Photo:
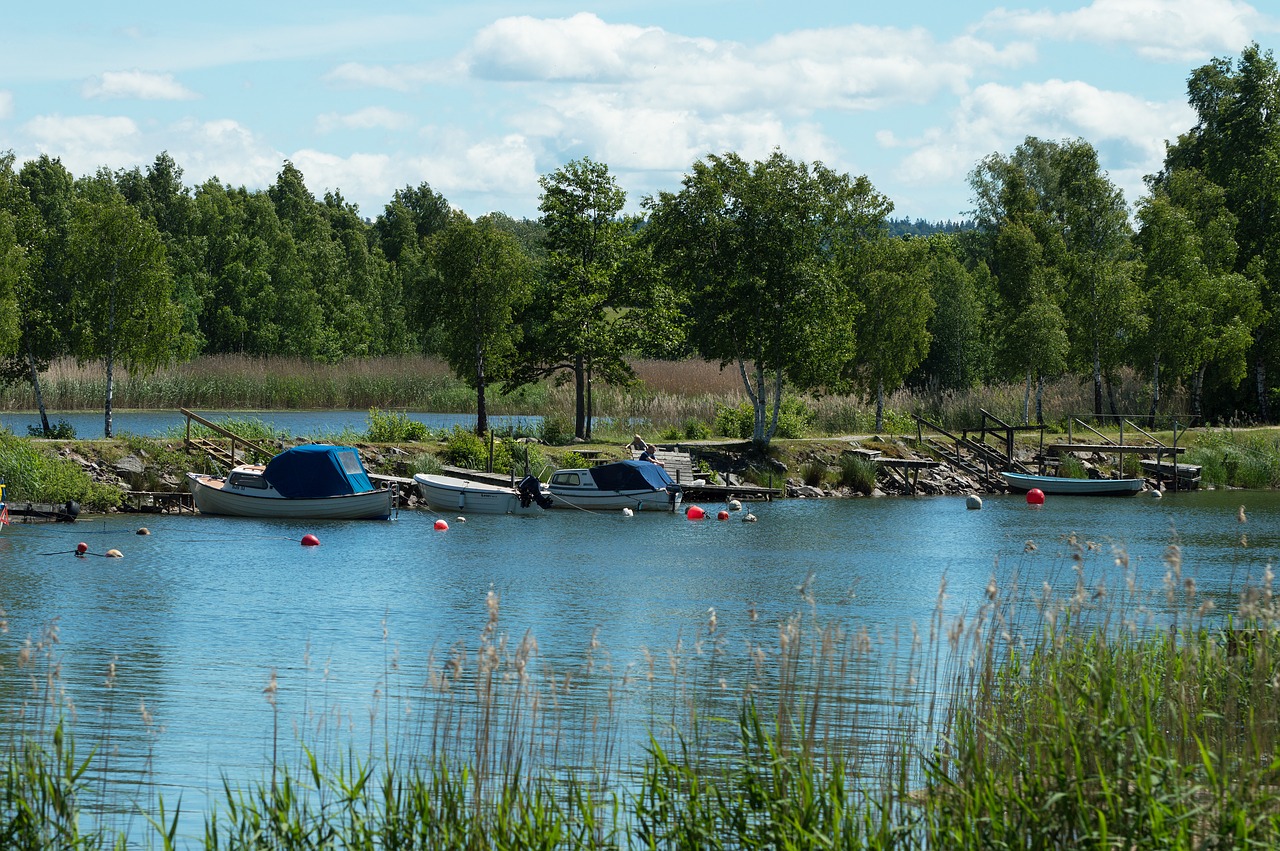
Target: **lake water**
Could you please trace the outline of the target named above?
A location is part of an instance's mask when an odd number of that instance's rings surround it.
[[[561,510],[534,517],[442,517],[427,511],[402,511],[393,522],[277,522],[196,516],[117,515],[64,525],[12,525],[0,531],[0,599],[9,627],[0,640],[0,708],[12,712],[29,698],[15,690],[15,660],[22,642],[57,623],[59,675],[84,730],[110,728],[115,779],[149,759],[148,776],[169,806],[182,799],[184,834],[196,835],[210,795],[219,796],[223,775],[238,783],[262,779],[276,740],[293,741],[294,729],[343,732],[361,743],[404,728],[409,693],[430,680],[459,641],[474,647],[488,621],[487,592],[501,600],[495,635],[536,637],[542,666],[582,674],[587,658],[599,677],[643,679],[652,659],[702,652],[701,641],[724,646],[728,658],[750,644],[776,648],[779,625],[798,612],[884,637],[929,624],[945,577],[947,613],[977,610],[989,580],[1070,591],[1077,551],[1092,582],[1110,570],[1121,548],[1139,585],[1158,593],[1166,574],[1166,547],[1179,543],[1185,570],[1225,613],[1246,581],[1258,581],[1280,552],[1280,496],[1274,493],[1220,491],[1125,499],[1052,497],[1038,510],[1019,497],[987,497],[981,511],[966,510],[964,498],[902,498],[749,503],[727,521],[689,522],[679,515],[643,512],[633,517]],[[640,742],[657,698],[634,685],[636,698],[619,711],[632,721],[624,748]],[[1153,592],[1153,617],[1168,617],[1162,594]],[[277,685],[274,710],[264,693],[274,671]],[[102,685],[112,661],[117,667],[113,689]],[[306,533],[318,535],[321,547],[299,546]],[[81,540],[89,545],[89,558],[70,554]],[[726,661],[720,671],[731,679],[743,671]],[[122,560],[98,557],[112,547],[124,552]],[[716,610],[716,633],[707,633],[710,609]],[[759,522],[739,522],[749,510]]]
[[[348,431],[362,433],[368,430],[368,410],[331,410],[277,411],[249,412],[194,411],[214,423],[230,416],[239,419],[259,419],[279,430],[298,437],[323,437]],[[177,411],[149,410],[133,411],[113,411],[113,433],[117,436],[127,433],[147,437],[182,433],[187,419]],[[104,429],[104,415],[102,411],[53,412],[48,415],[52,425],[62,419],[74,426],[78,438],[89,439],[102,436]],[[456,425],[474,429],[475,414],[449,414],[418,412],[404,412],[409,419],[423,423],[432,430],[448,429]],[[37,412],[0,412],[0,426],[20,435],[28,435],[28,427],[39,427],[40,420]],[[500,431],[510,427],[534,431],[543,419],[539,416],[504,416],[490,416],[491,429]]]

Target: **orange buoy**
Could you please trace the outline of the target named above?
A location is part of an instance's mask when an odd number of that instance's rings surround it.
[[[686,517],[690,520],[702,520],[705,516],[705,511],[700,507],[696,505],[692,505],[686,511]]]
[[[434,523],[434,529],[437,531],[446,531],[449,527],[447,522],[443,519],[437,519]]]
[[[86,542],[81,542],[76,545],[75,551],[75,555],[82,556],[88,552],[88,546]]]
[[[319,546],[320,544],[318,537],[313,534],[307,534],[302,537],[301,541],[301,545],[305,547],[315,546]]]
[[[1027,492],[1026,499],[1027,504],[1037,506],[1043,505],[1045,501],[1045,495],[1039,488],[1033,488]]]
[[[717,514],[717,519],[723,521],[729,519],[729,512],[726,510],[720,510]]]

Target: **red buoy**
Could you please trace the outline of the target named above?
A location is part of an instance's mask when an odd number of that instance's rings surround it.
[[[692,505],[686,511],[686,517],[690,520],[702,520],[705,516],[705,511],[700,507],[696,505]]]
[[[75,552],[78,555],[84,555],[88,550],[88,546],[86,542],[81,542],[76,545]]]
[[[1026,493],[1026,504],[1038,506],[1043,505],[1045,501],[1045,497],[1044,492],[1037,488],[1033,488]]]
[[[723,521],[729,519],[729,512],[726,510],[720,510],[717,514],[717,519]]]
[[[434,529],[437,531],[446,531],[449,527],[447,522],[443,519],[437,519],[434,523]]]
[[[306,547],[313,546],[319,546],[320,544],[318,537],[313,534],[305,534],[301,540],[301,545]]]

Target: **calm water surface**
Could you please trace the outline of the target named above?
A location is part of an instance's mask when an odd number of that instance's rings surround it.
[[[565,667],[580,663],[595,633],[600,657],[616,672],[643,669],[645,647],[661,653],[705,630],[709,608],[717,612],[719,635],[727,645],[770,644],[781,620],[808,607],[799,589],[809,589],[818,615],[880,634],[928,623],[945,576],[949,613],[976,608],[993,573],[1003,583],[1072,585],[1069,534],[1098,545],[1086,551],[1086,571],[1104,574],[1121,547],[1144,587],[1158,590],[1165,573],[1164,551],[1174,541],[1182,547],[1185,570],[1228,611],[1236,591],[1280,554],[1280,497],[1271,492],[1217,492],[1123,499],[1052,497],[1037,510],[1018,497],[987,497],[982,511],[967,511],[963,498],[901,498],[747,503],[759,522],[690,522],[666,513],[614,514],[556,511],[535,517],[447,517],[452,528],[437,533],[434,513],[404,511],[392,522],[279,522],[197,516],[85,518],[73,525],[12,525],[0,531],[0,604],[9,618],[0,663],[10,669],[20,642],[57,622],[62,677],[82,725],[92,724],[110,706],[119,748],[153,748],[153,775],[169,804],[181,797],[191,833],[224,774],[237,781],[259,779],[271,748],[273,716],[262,691],[276,670],[280,718],[290,724],[318,707],[344,717],[350,730],[367,728],[376,690],[385,690],[389,669],[420,683],[433,651],[439,660],[456,641],[473,645],[486,622],[486,592],[492,588],[501,598],[500,630],[517,640],[530,630],[545,661]],[[117,547],[123,560],[70,555],[80,540],[95,554]],[[112,659],[118,667],[115,689],[100,686]],[[22,698],[5,685],[0,702],[10,708]],[[306,532],[320,537],[321,547],[300,547]],[[140,700],[154,719],[151,729],[140,722]]]

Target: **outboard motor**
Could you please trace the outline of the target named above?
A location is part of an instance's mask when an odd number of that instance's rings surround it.
[[[553,500],[547,495],[542,492],[541,483],[538,478],[532,475],[526,475],[517,486],[521,507],[526,508],[535,500],[539,506],[545,509],[552,506]]]
[[[681,485],[674,483],[665,486],[669,496],[669,504],[673,513],[676,509],[676,503],[678,498],[682,493]]]

